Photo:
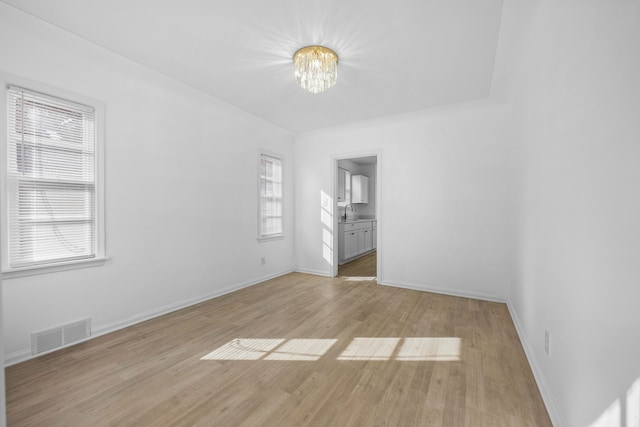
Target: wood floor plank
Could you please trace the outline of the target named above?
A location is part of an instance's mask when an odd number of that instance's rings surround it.
[[[293,273],[11,367],[6,370],[8,426],[245,426],[551,426],[550,421],[505,304],[380,286],[369,280],[351,280],[351,276],[329,278]],[[375,266],[375,252],[343,267],[364,278]]]
[[[338,275],[344,277],[354,277],[358,278],[375,277],[376,275],[377,252],[374,251],[346,264],[339,265],[338,270]]]

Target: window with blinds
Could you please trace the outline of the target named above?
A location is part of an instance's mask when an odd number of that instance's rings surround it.
[[[76,260],[96,258],[96,147],[95,108],[15,86],[8,86],[8,97],[7,175],[8,263],[10,268],[47,265]]]
[[[260,161],[260,204],[259,209],[260,215],[259,222],[260,226],[259,237],[263,238],[278,237],[283,235],[283,179],[282,160],[276,157],[264,154],[261,154]]]

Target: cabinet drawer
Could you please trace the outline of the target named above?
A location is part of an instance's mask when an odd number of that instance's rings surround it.
[[[356,230],[356,227],[355,227],[357,223],[342,223],[340,224],[344,231],[345,232],[352,231]]]
[[[365,221],[361,222],[356,222],[340,223],[340,226],[343,232],[347,232],[367,229],[371,229],[372,227],[372,221]]]
[[[362,222],[358,223],[359,227],[358,226],[358,230],[362,230],[371,229],[371,221],[365,221],[367,222]]]
[[[344,232],[358,230],[362,229],[371,228],[371,223],[372,222],[369,221],[365,222],[354,222],[342,223],[341,225],[343,228]]]
[[[371,227],[371,221],[367,221],[365,222],[360,222],[355,224],[357,230],[370,229]]]

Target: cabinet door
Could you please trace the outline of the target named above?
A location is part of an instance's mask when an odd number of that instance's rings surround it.
[[[351,258],[357,255],[357,237],[356,232],[345,232],[344,235],[344,258],[347,259]]]
[[[361,253],[365,252],[365,230],[358,230],[360,231],[356,232],[357,238],[357,254],[361,254]]]
[[[377,221],[372,221],[372,249],[377,249]]]
[[[351,200],[352,203],[361,203],[365,204],[369,202],[368,191],[368,177],[361,175],[353,175],[351,179],[352,183],[352,187]]]
[[[373,236],[372,229],[368,229],[364,230],[364,250],[365,252],[369,251],[373,249]]]

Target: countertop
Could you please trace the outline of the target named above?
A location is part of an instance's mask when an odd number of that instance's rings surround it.
[[[346,221],[340,220],[339,223],[352,223],[367,222],[376,221],[376,219],[375,218],[371,219],[371,218],[369,219],[359,219],[351,220],[351,219]]]

